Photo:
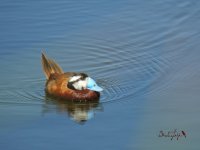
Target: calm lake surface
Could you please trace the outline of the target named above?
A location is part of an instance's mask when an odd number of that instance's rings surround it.
[[[162,0],[147,1],[133,0],[97,1],[63,0],[59,1],[47,0],[42,1],[18,0],[2,0],[0,6],[0,113],[0,150],[33,150],[37,149],[58,150],[142,150],[150,149],[155,150],[179,149],[184,150],[194,150],[200,147],[200,135],[199,131],[200,123],[200,18],[200,1],[192,0]],[[85,72],[95,79],[104,90],[98,103],[64,103],[46,97],[44,92],[45,78],[41,68],[41,55],[42,51],[59,63],[65,71]],[[160,131],[171,131],[176,130],[185,132],[187,136],[172,140],[168,137],[158,137]]]

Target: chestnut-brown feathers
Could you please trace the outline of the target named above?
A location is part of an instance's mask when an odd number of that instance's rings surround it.
[[[45,92],[46,90],[47,95],[52,96],[57,98],[62,99],[77,101],[83,101],[98,100],[100,96],[100,93],[95,91],[87,90],[89,89],[81,90],[77,90],[69,88],[68,84],[70,77],[78,73],[70,72],[68,72],[64,73],[62,69],[54,60],[50,59],[42,53],[42,64],[43,70],[47,80],[46,83]]]

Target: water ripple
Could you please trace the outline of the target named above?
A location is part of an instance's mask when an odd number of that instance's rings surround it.
[[[85,54],[82,54],[84,57],[79,56],[79,62],[73,59],[73,57],[69,57],[67,61],[62,59],[58,62],[62,62],[61,67],[64,63],[71,67],[76,64],[76,70],[83,70],[79,68],[86,68],[84,70],[93,76],[96,77],[97,81],[104,89],[102,93],[101,100],[102,103],[111,102],[118,100],[122,100],[129,96],[134,96],[140,94],[144,94],[151,93],[159,89],[159,86],[153,89],[149,88],[154,82],[162,77],[166,72],[170,65],[169,60],[161,55],[154,53],[150,53],[143,51],[139,52],[133,48],[135,47],[128,47],[132,44],[126,44],[122,42],[115,45],[109,44],[111,45],[102,44],[107,42],[97,40],[96,43],[89,44],[83,43],[79,44],[78,47],[84,50]],[[4,89],[9,97],[13,97],[10,101],[6,99],[6,102],[17,103],[38,104],[42,104],[45,99],[44,87],[45,83],[45,78],[37,79],[25,77],[17,77],[16,80],[18,81],[14,87],[7,87],[7,85],[1,85],[0,89]],[[76,52],[74,54],[72,50],[71,55],[74,56]],[[78,64],[82,61],[85,63]],[[7,92],[6,89],[11,89]],[[17,86],[19,85],[25,85],[23,86]],[[5,102],[2,99],[1,102]],[[71,62],[70,64],[66,62]]]

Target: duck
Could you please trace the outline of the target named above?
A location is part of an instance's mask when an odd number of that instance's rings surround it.
[[[99,100],[100,96],[100,92],[104,89],[97,85],[96,81],[87,74],[82,72],[64,72],[63,70],[56,61],[50,58],[49,58],[42,52],[41,62],[42,66],[42,69],[46,78],[45,91],[47,95],[53,97],[58,98],[63,100],[74,101],[95,101]]]

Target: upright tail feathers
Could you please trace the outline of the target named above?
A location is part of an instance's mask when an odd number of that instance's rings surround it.
[[[42,54],[42,67],[45,75],[47,79],[49,79],[50,75],[56,73],[60,74],[64,73],[62,69],[54,60],[49,58],[43,53]]]

